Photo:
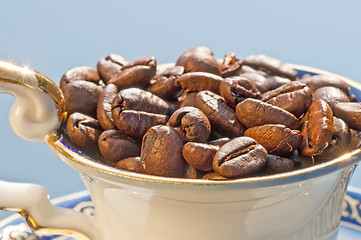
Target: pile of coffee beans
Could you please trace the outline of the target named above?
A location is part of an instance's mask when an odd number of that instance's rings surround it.
[[[97,63],[97,70],[90,67],[76,67],[65,72],[60,81],[60,87],[64,94],[68,118],[63,132],[79,148],[99,161],[124,170],[160,176],[186,178],[199,178],[217,180],[240,178],[285,172],[319,163],[341,155],[360,145],[361,115],[361,103],[357,102],[349,92],[350,88],[345,81],[334,76],[322,75],[306,75],[299,79],[298,72],[279,60],[263,55],[253,55],[239,60],[234,53],[227,53],[223,59],[216,59],[208,47],[201,46],[186,50],[178,59],[174,65],[158,65],[155,57],[144,57],[131,62],[116,54],[111,54]]]

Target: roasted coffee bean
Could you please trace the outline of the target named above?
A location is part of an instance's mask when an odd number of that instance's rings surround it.
[[[114,167],[125,170],[133,172],[142,173],[144,173],[144,167],[142,162],[140,159],[140,157],[128,157],[130,158],[126,158],[119,161],[114,165]]]
[[[315,76],[311,76],[305,77],[299,80],[299,81],[308,85],[312,92],[314,92],[318,89],[322,87],[328,86],[332,86],[340,89],[347,94],[349,93],[350,87],[345,81],[338,77],[327,75],[313,75]]]
[[[244,177],[250,174],[255,173],[261,170],[265,165],[267,161],[267,153],[266,149],[259,144],[253,139],[248,137],[238,137],[223,145],[216,153],[214,157],[213,164],[213,168],[216,172],[222,176],[229,178]]]
[[[295,165],[294,161],[288,158],[278,156],[274,155],[268,155],[267,159],[266,170],[267,171],[273,173],[279,173],[286,172],[290,171],[294,169]]]
[[[77,146],[84,147],[91,149],[97,148],[98,143],[98,139],[103,130],[97,120],[89,116],[85,115],[81,113],[74,113],[69,116],[67,120],[66,127],[67,133],[71,141],[77,145]]]
[[[343,102],[349,102],[349,100],[348,95],[338,88],[330,86],[326,86],[328,87],[322,87],[316,90],[313,94],[313,100],[314,102],[321,99],[322,100],[326,101],[331,108],[332,110],[336,103]]]
[[[188,93],[183,96],[179,99],[181,102],[180,107],[184,107],[191,106],[195,107],[196,106],[195,102],[196,98],[196,96],[198,92],[190,92],[192,93]]]
[[[241,72],[241,74],[246,73],[255,73],[260,74],[258,73],[260,72],[255,69],[249,66],[243,65],[242,65]],[[241,63],[243,64],[243,62]]]
[[[292,130],[288,128],[283,125],[270,124],[266,124],[261,126],[249,128],[245,131],[244,136],[250,137],[254,139],[266,149],[269,154],[281,155],[285,155],[289,153],[298,148],[302,143],[302,133],[297,130]]]
[[[101,154],[105,160],[115,163],[125,158],[131,157],[135,157],[140,155],[140,145],[137,144],[135,140],[128,136],[118,130],[105,130],[99,137],[98,142],[98,146]]]
[[[267,82],[269,83],[270,89],[271,90],[275,89],[281,86],[290,82],[292,81],[290,79],[278,76],[270,75],[266,75]]]
[[[130,63],[123,57],[117,54],[111,54],[105,58],[101,58],[97,64],[97,68],[100,76],[102,80],[106,83],[107,83],[114,74],[119,73],[122,69],[122,67]]]
[[[197,94],[196,99],[196,107],[202,111],[207,117],[211,123],[213,128],[220,133],[224,134],[226,136],[233,137],[237,137],[242,135],[245,129],[242,125],[238,120],[235,112],[232,108],[227,105],[224,99],[220,96],[216,94],[209,91],[202,91]]]
[[[189,56],[194,55],[196,55],[200,53],[203,54],[212,55],[213,57],[213,53],[211,49],[205,46],[199,46],[195,47],[188,49],[182,53],[176,62],[175,66],[184,66],[185,63]]]
[[[122,67],[121,71],[112,75],[108,82],[116,85],[120,89],[131,87],[144,87],[149,85],[151,79],[155,76],[156,72],[157,64],[155,57],[144,57]]]
[[[117,87],[113,84],[109,84],[104,87],[104,88],[100,95],[99,95],[97,107],[97,118],[100,124],[104,130],[114,129],[116,128],[114,123],[112,119],[111,109],[111,105],[114,99],[118,92],[118,91]]]
[[[185,108],[180,108],[174,112],[170,118],[169,117],[168,125],[174,128],[180,135],[184,141],[206,142],[207,141],[211,131],[211,127],[210,123],[208,119],[202,111],[197,108],[193,107],[183,107]]]
[[[69,115],[75,112],[79,112],[94,117],[96,117],[97,106],[99,97],[99,95],[102,91],[101,87],[91,82],[81,80],[77,80],[67,84],[63,89],[64,97],[66,105],[66,109]]]
[[[90,81],[88,82],[98,83],[100,79],[98,72],[92,68],[87,66],[83,66],[79,67],[75,67],[70,69],[64,73],[60,81],[60,88],[63,90],[68,83],[79,80]]]
[[[162,126],[158,125],[150,128],[145,135],[143,139],[141,151],[141,161],[144,163],[145,173],[153,175],[169,177],[183,177],[186,165],[186,163],[182,156],[182,152],[183,142],[179,134],[172,128],[168,126]]]
[[[262,100],[268,103],[281,108],[293,114],[297,117],[301,116],[302,114],[306,112],[309,107],[312,103],[312,93],[310,89],[306,84],[294,81],[283,85],[276,89],[267,92],[262,95]]]
[[[208,90],[213,92],[217,94],[219,94],[219,86],[222,81],[224,81],[225,80],[221,77],[211,73],[199,72],[194,72],[192,73],[188,73],[184,74],[176,79],[175,82],[175,86],[179,86],[185,90],[185,93],[192,92],[199,92],[204,90]]]
[[[188,164],[186,164],[184,177],[190,179],[197,179],[201,178],[201,172],[197,170],[197,169],[192,166]]]
[[[188,57],[184,63],[184,66],[185,72],[202,72],[214,74],[220,76],[221,74],[221,67],[218,63],[214,56],[205,52],[198,52],[194,54],[193,54]]]
[[[283,109],[261,101],[262,100],[253,99],[249,98],[240,103],[236,107],[236,111],[237,117],[241,124],[247,128],[249,128],[257,126],[261,126],[267,124],[281,124],[291,129],[299,129],[300,123],[294,115]]]
[[[268,56],[262,55],[252,55],[243,59],[243,64],[266,72],[270,74],[288,78],[292,80],[295,80],[297,76],[297,71],[293,69],[279,60]]]
[[[329,146],[332,140],[333,130],[333,114],[331,109],[329,105],[325,101],[321,100],[316,100],[310,107],[307,114],[305,116],[306,119],[303,123],[302,129],[301,131],[303,135],[303,142],[300,148],[301,154],[308,156],[315,156],[320,154],[323,150]]]
[[[334,113],[336,117],[340,118],[346,122],[351,128],[356,130],[361,131],[361,102],[339,102],[334,105]]]
[[[156,76],[150,82],[150,86],[146,90],[164,99],[174,99],[178,97],[181,93],[182,89],[179,87],[175,86],[175,81],[178,77],[182,75],[185,69],[181,66],[176,66],[166,70],[160,74]]]
[[[327,159],[331,159],[335,157],[336,156],[340,156],[346,153],[350,150],[351,134],[349,127],[342,119],[335,117],[333,117],[333,130],[332,139],[329,145],[321,154],[317,156],[318,158]]]
[[[263,93],[270,90],[270,84],[269,84],[267,79],[262,75],[258,73],[254,73],[248,72],[250,73],[243,73],[239,76],[249,79],[260,92]]]
[[[221,95],[230,106],[234,107],[240,102],[241,102],[247,98],[250,98],[261,99],[262,95],[250,80],[246,78],[238,76],[227,78],[225,80],[220,83],[219,90]]]
[[[242,65],[242,61],[241,61],[236,57],[235,53],[231,52],[227,54],[226,54],[221,65],[221,75],[224,79],[225,78],[233,76],[238,76],[240,73],[241,75]]]
[[[143,136],[150,127],[161,124],[166,124],[168,120],[168,116],[169,106],[165,101],[149,92],[135,88],[128,88],[120,91],[114,99],[112,103],[112,118],[117,128],[124,133],[130,136]]]
[[[231,139],[226,137],[222,137],[224,138],[219,138],[208,142],[208,144],[209,144],[221,147],[221,146],[230,141],[231,141]]]
[[[227,180],[228,178],[222,176],[216,172],[214,171],[213,171],[206,173],[202,178],[202,179],[207,180]]]
[[[219,149],[220,147],[204,143],[191,142],[187,142],[189,143],[184,144],[182,151],[183,156],[187,163],[197,169],[203,171],[210,171],[214,168],[212,168],[212,164],[214,156]]]

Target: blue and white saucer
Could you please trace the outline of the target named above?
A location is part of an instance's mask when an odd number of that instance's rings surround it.
[[[340,230],[338,236],[338,240],[361,239],[361,188],[348,187],[347,193],[344,200],[342,208],[342,220]],[[76,240],[73,237],[60,235],[45,235],[31,232],[23,219],[17,213],[0,221],[0,240]],[[59,207],[70,208],[83,213],[89,216],[93,215],[94,209],[91,199],[87,191],[79,192],[59,198],[53,200],[52,203]]]

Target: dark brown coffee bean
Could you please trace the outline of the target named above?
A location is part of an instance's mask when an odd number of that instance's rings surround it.
[[[225,144],[217,151],[213,161],[213,168],[216,172],[222,176],[229,178],[240,177],[244,177],[250,174],[255,173],[261,170],[265,165],[267,161],[267,151],[259,144],[253,139],[248,137],[238,137]]]
[[[214,156],[220,147],[203,143],[189,142],[185,144],[184,145],[182,151],[183,156],[187,163],[197,169],[203,171],[210,171],[214,168],[212,168],[212,164]]]
[[[98,145],[101,155],[108,161],[115,163],[125,158],[132,157],[140,156],[140,147],[135,140],[119,131],[120,130],[106,130],[99,136]]]
[[[322,100],[326,101],[331,108],[332,109],[333,109],[335,104],[341,102],[349,102],[349,99],[347,94],[338,88],[330,86],[326,86],[328,87],[322,87],[316,90],[313,94],[313,100],[314,102],[321,99]]]
[[[270,90],[270,84],[269,84],[267,79],[262,75],[258,73],[243,73],[239,76],[249,79],[260,92],[263,93]]]
[[[108,82],[116,85],[120,89],[131,87],[145,87],[149,85],[150,81],[156,74],[157,63],[154,57],[144,57],[126,65],[123,66],[121,71],[112,75]]]
[[[327,75],[313,75],[315,76],[311,76],[305,77],[299,80],[299,81],[308,85],[312,92],[314,92],[318,89],[322,87],[328,86],[332,86],[340,89],[347,94],[349,93],[350,87],[345,81],[338,77]]]
[[[187,93],[183,96],[181,97],[183,98],[179,99],[181,102],[180,107],[184,107],[191,106],[195,107],[196,106],[195,104],[196,96],[198,92],[190,92],[192,93]]]
[[[180,135],[184,141],[206,142],[207,141],[211,131],[211,126],[209,121],[202,111],[197,108],[193,107],[183,107],[185,108],[180,108],[174,112],[170,118],[169,117],[168,125],[174,128]]]
[[[303,135],[303,142],[300,148],[302,154],[308,156],[315,156],[319,154],[327,147],[328,147],[332,140],[333,130],[333,114],[331,108],[324,100],[318,100],[309,107],[308,114],[304,115],[306,119],[303,122],[302,130],[301,131]]]
[[[176,98],[181,94],[182,88],[175,86],[175,82],[178,77],[183,74],[184,70],[185,69],[181,66],[177,66],[170,68],[158,75],[150,81],[150,86],[146,90],[164,99],[172,99]]]
[[[211,73],[199,72],[195,72],[191,73],[188,73],[184,74],[176,79],[175,84],[177,86],[184,88],[186,93],[191,92],[197,92],[205,90],[208,90],[213,92],[217,94],[219,94],[219,86],[222,81],[224,81],[225,80],[221,77]]]
[[[123,57],[117,54],[111,54],[105,58],[101,58],[97,64],[97,69],[102,80],[106,83],[108,82],[113,75],[120,72],[123,66],[124,66],[130,63]]]
[[[351,128],[356,130],[361,131],[361,102],[338,102],[340,103],[336,103],[333,110],[334,110],[334,114],[339,118],[340,118],[346,122]]]
[[[96,118],[96,113],[99,95],[102,91],[101,87],[91,82],[81,80],[77,80],[67,84],[64,88],[63,92],[66,105],[66,109],[69,115],[75,112],[79,112]]]
[[[203,174],[201,173],[204,173],[198,170],[192,166],[188,164],[186,164],[184,177],[190,179],[197,179],[201,178]]]
[[[168,126],[161,126],[157,125],[159,126],[154,126],[148,130],[143,139],[141,151],[141,160],[144,164],[145,169],[145,173],[153,175],[169,177],[183,177],[186,165],[184,158],[183,160],[182,152],[183,142],[179,134],[175,130]]]
[[[266,171],[270,173],[280,173],[287,172],[293,170],[294,170],[294,165],[295,167],[294,161],[288,158],[278,156],[274,155],[268,155],[266,167]]]
[[[234,107],[240,102],[241,102],[247,98],[251,98],[260,99],[262,95],[250,80],[246,78],[238,76],[227,78],[225,80],[221,82],[219,89],[221,95],[230,106]]]
[[[350,150],[351,134],[350,130],[348,126],[342,119],[335,117],[333,117],[333,133],[331,142],[328,146],[321,154],[317,156],[318,158],[327,159],[336,158],[334,157],[340,156],[346,153]]]
[[[202,91],[197,94],[196,99],[196,107],[202,111],[207,117],[211,123],[213,129],[221,133],[226,136],[235,137],[241,136],[245,130],[241,123],[238,120],[235,111],[230,107],[226,103],[224,99],[220,96],[212,92],[208,91]]]
[[[213,171],[206,173],[202,178],[202,179],[207,180],[227,180],[228,178],[222,176],[216,172],[214,171]]]
[[[243,60],[243,64],[266,72],[270,74],[288,78],[292,80],[295,80],[297,76],[297,71],[293,69],[279,60],[268,56],[262,55],[252,55],[247,57]]]
[[[262,95],[262,100],[268,103],[281,108],[293,114],[297,117],[301,116],[302,114],[306,112],[309,107],[312,103],[312,94],[310,88],[306,84],[294,81],[285,84],[278,88],[267,92]]]
[[[299,121],[294,115],[283,109],[261,101],[262,100],[253,99],[249,98],[240,103],[236,107],[236,111],[237,117],[243,126],[249,128],[257,126],[261,126],[267,124],[281,124],[291,129],[299,129],[300,125]]]
[[[99,96],[97,107],[97,118],[100,124],[104,130],[114,129],[116,128],[114,123],[112,119],[111,109],[111,105],[114,99],[118,92],[117,87],[113,84],[109,84],[105,86],[103,90]]]
[[[250,137],[254,139],[266,149],[269,154],[281,155],[285,155],[291,152],[299,147],[302,143],[302,133],[297,130],[292,130],[288,128],[283,125],[269,124],[250,128],[245,131],[244,136]]]
[[[116,163],[114,167],[125,170],[133,172],[142,173],[144,173],[144,167],[142,162],[140,159],[140,157],[130,157],[121,160]]]
[[[75,67],[70,69],[64,73],[60,81],[60,88],[63,90],[68,83],[79,80],[90,81],[88,82],[98,83],[100,79],[98,72],[92,68],[87,66],[83,66],[79,67]]]
[[[184,63],[184,68],[186,73],[193,72],[202,72],[214,74],[220,76],[221,74],[221,67],[218,63],[214,56],[205,52],[198,52],[194,54],[193,54],[188,57]]]
[[[225,137],[221,137],[223,138],[219,138],[208,142],[208,144],[218,146],[220,147],[231,140],[232,139]]]
[[[269,83],[270,89],[271,90],[275,89],[283,85],[291,82],[291,80],[290,79],[278,76],[270,75],[266,75],[267,82]]]
[[[182,53],[176,62],[175,66],[184,66],[185,63],[189,56],[199,54],[199,53],[203,54],[212,55],[213,57],[213,53],[210,48],[209,48],[205,46],[199,46],[195,47],[188,49]]]
[[[68,117],[66,125],[66,130],[68,135],[72,142],[81,147],[92,148],[97,148],[98,143],[98,139],[103,130],[97,120],[89,116],[85,115],[81,113],[73,113]]]
[[[227,54],[226,54],[221,65],[221,75],[224,79],[225,78],[233,76],[238,76],[240,73],[241,75],[242,65],[242,61],[241,61],[236,57],[235,53],[231,52]]]

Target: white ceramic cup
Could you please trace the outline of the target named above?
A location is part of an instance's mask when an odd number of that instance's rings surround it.
[[[66,115],[64,105],[63,95],[57,86],[45,76],[37,72],[0,61],[0,92],[16,95],[16,102],[10,113],[10,122],[13,129],[19,136],[31,141],[45,141],[60,159],[80,173],[90,194],[95,207],[95,215],[90,218],[74,211],[53,206],[49,201],[45,189],[40,185],[13,183],[0,181],[0,208],[19,212],[23,215],[33,230],[69,234],[81,239],[106,240],[229,240],[265,240],[269,239],[304,240],[336,239],[341,217],[341,206],[349,179],[360,158],[360,147],[342,156],[308,168],[273,175],[223,181],[166,178],[124,171],[105,165],[79,153],[67,145],[67,141],[58,135],[57,130]],[[301,72],[335,75],[323,71],[295,65],[290,65]],[[340,76],[353,87],[354,94],[361,96],[361,88],[359,84]]]

